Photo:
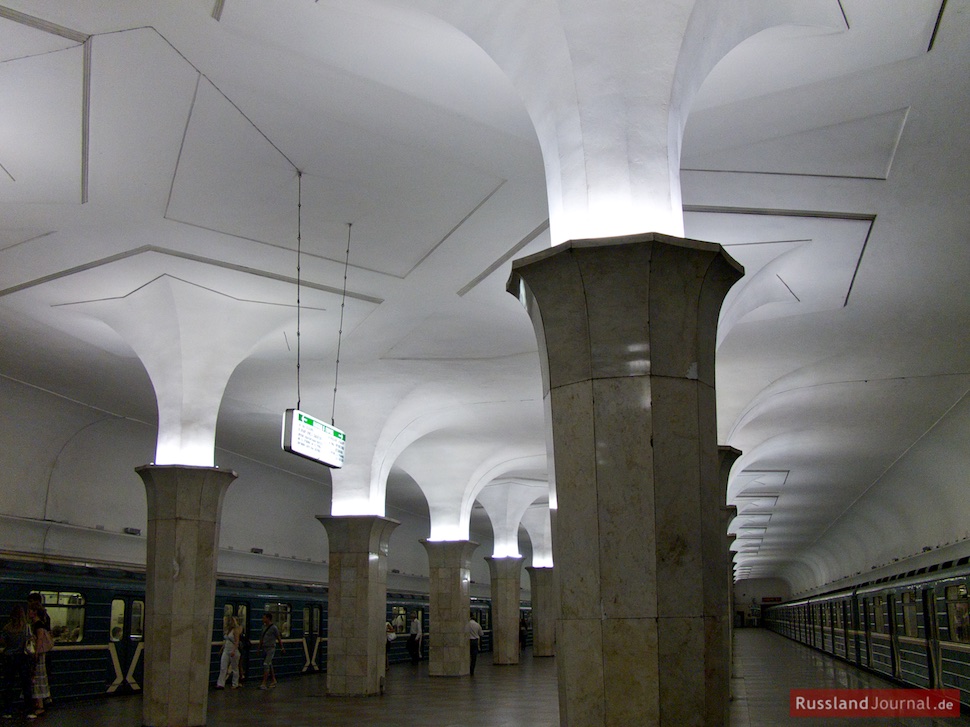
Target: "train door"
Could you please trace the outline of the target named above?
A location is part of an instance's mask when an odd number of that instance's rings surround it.
[[[137,692],[141,690],[143,669],[145,603],[143,596],[117,595],[111,601],[108,650],[111,659],[106,681],[108,693]]]
[[[899,623],[901,620],[901,612],[897,614],[897,607],[899,604],[899,600],[896,594],[891,593],[886,596],[886,617],[888,622],[891,650],[892,675],[898,679],[900,676],[900,670],[899,647],[898,638],[900,630]]]
[[[843,657],[849,661],[855,661],[856,657],[855,648],[852,633],[853,628],[852,623],[850,607],[850,603],[848,598],[842,598],[837,603],[839,612],[841,631],[841,635],[843,642]]]
[[[235,618],[241,628],[240,645],[240,658],[239,662],[240,674],[240,683],[244,680],[250,669],[249,660],[251,649],[249,620],[250,616],[249,602],[237,599],[229,599],[223,606],[223,624],[216,624],[216,631],[221,637],[226,621],[231,617]],[[217,672],[220,667],[217,660],[215,665]],[[221,661],[221,647],[217,658]]]
[[[851,631],[850,636],[852,643],[852,648],[855,665],[861,665],[864,658],[862,652],[864,645],[862,637],[862,620],[860,616],[860,604],[857,595],[852,595],[848,603],[849,615],[849,620]]]
[[[832,620],[833,636],[833,653],[843,658],[848,658],[848,646],[845,627],[845,612],[842,599],[839,599],[832,602],[833,616]]]
[[[823,603],[819,604],[822,609],[822,650],[831,654],[834,650],[832,643],[832,604],[828,600]]]
[[[934,689],[942,688],[942,665],[938,616],[935,591],[933,587],[923,588],[922,594],[923,604],[923,614],[927,644],[927,653],[929,672],[929,688]]]
[[[322,605],[314,603],[306,603],[303,610],[303,644],[305,663],[302,669],[303,673],[312,673],[320,671],[321,656],[323,637],[322,629],[323,621],[322,615],[323,611]]]
[[[898,677],[910,684],[925,688],[929,687],[932,681],[930,661],[930,650],[926,619],[926,601],[922,588],[910,588],[897,593],[897,612],[895,640],[899,672]]]
[[[480,644],[480,651],[485,652],[490,652],[493,648],[493,637],[491,617],[491,613],[489,607],[484,605],[473,605],[471,609],[472,618],[478,622],[483,630],[483,637]]]
[[[862,667],[871,667],[872,661],[872,641],[870,637],[871,619],[871,612],[869,598],[862,598],[860,602],[860,628],[863,641],[861,652]]]
[[[869,635],[871,643],[871,654],[870,667],[875,670],[891,676],[896,676],[895,663],[895,649],[893,643],[893,599],[891,595],[880,594],[872,597],[871,602],[871,621]]]

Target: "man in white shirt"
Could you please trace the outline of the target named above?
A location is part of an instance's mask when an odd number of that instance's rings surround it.
[[[413,664],[418,664],[421,657],[422,627],[418,617],[417,613],[413,613],[410,627],[410,631],[407,646]]]
[[[470,675],[474,676],[478,653],[480,649],[481,641],[484,637],[484,632],[480,624],[470,615],[469,621],[466,630],[469,637],[470,659]]]

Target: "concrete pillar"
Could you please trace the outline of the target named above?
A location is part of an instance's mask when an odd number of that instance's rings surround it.
[[[382,692],[381,681],[385,674],[387,556],[390,535],[400,522],[377,516],[343,516],[337,517],[317,516],[327,531],[329,543],[328,644],[327,653],[327,694],[335,696],[359,696],[378,695]]]
[[[532,611],[533,641],[533,657],[546,657],[555,655],[555,633],[559,610],[558,597],[558,590],[556,585],[554,568],[536,568],[529,565],[526,569],[530,575]]]
[[[493,663],[500,665],[519,664],[519,631],[522,558],[502,558],[486,557],[490,570],[492,606],[492,635]]]
[[[736,534],[726,534],[725,548],[727,549],[725,569],[725,576],[727,580],[728,592],[727,608],[728,630],[728,662],[731,670],[729,679],[733,679],[733,639],[735,608],[734,591],[734,567],[732,546],[736,538]],[[723,511],[725,531],[737,514],[737,506],[726,506]]]
[[[148,512],[147,529],[146,608],[143,722],[146,727],[193,727],[205,725],[209,682],[220,518],[223,498],[236,473],[216,468],[173,465],[146,465],[135,469],[146,486]]]
[[[719,575],[714,580],[716,592],[715,630],[713,652],[709,655],[708,666],[714,686],[712,693],[712,718],[718,715],[727,724],[731,692],[730,687],[732,654],[733,618],[731,611],[731,592],[733,588],[732,555],[727,534],[728,514],[726,503],[727,487],[731,469],[741,454],[741,450],[728,446],[718,446],[718,478],[713,489],[714,499],[710,506],[718,516],[711,521],[714,528],[712,535],[716,550],[712,555],[719,559]]]
[[[707,675],[711,645],[715,642],[716,594],[723,581],[723,562],[712,536],[721,522],[720,508],[710,509],[710,491],[718,483],[714,374],[716,324],[723,297],[743,272],[717,245],[651,233],[600,240],[574,241],[515,262],[508,288],[529,310],[537,336],[551,428],[558,509],[553,525],[553,550],[560,583],[561,609],[557,638],[561,725],[714,725],[712,714],[719,713]]]
[[[470,558],[479,544],[471,541],[430,541],[421,539],[428,555],[430,569],[429,640],[429,676],[461,676],[470,674],[469,648],[467,629],[470,610]]]

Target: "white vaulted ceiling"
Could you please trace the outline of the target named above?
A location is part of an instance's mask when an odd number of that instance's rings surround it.
[[[300,207],[302,408],[330,416],[338,328],[343,328],[336,424],[376,451],[372,471],[388,477],[387,501],[412,510],[409,476],[424,487],[431,509],[461,506],[476,486],[544,478],[545,437],[536,343],[528,317],[504,288],[511,261],[550,244],[543,160],[529,116],[509,80],[479,45],[432,13],[432,1],[279,0],[108,1],[0,0],[0,374],[107,411],[154,423],[158,416],[152,384],[124,329],[142,320],[158,286],[183,289],[241,312],[222,321],[230,337],[255,339],[227,384],[219,413],[217,445],[279,469],[329,483],[329,473],[279,450],[280,413],[296,403],[297,199]],[[965,473],[970,470],[970,344],[966,331],[970,316],[970,171],[970,1],[833,0],[819,3],[826,27],[777,27],[747,39],[716,66],[692,103],[684,138],[681,166],[686,236],[722,243],[747,272],[725,301],[718,336],[718,442],[743,451],[728,485],[739,577],[782,577],[800,591],[970,549]],[[342,310],[348,223],[352,242]]]

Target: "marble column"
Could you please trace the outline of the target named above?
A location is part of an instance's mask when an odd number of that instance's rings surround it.
[[[365,515],[361,516],[317,517],[327,531],[329,544],[328,629],[327,654],[327,694],[334,696],[365,696],[382,694],[382,680],[385,675],[387,580],[387,562],[389,537],[400,522],[388,518]]]
[[[729,690],[733,676],[733,641],[735,608],[734,591],[734,567],[732,546],[736,538],[736,534],[726,534],[726,546],[727,552],[725,568],[725,576],[727,580],[728,590],[727,612],[728,634],[728,662],[731,670],[729,676]],[[724,516],[725,530],[737,514],[737,506],[729,506],[724,509]],[[733,693],[730,698],[733,699]]]
[[[533,657],[555,656],[555,633],[559,610],[554,568],[536,568],[529,565],[526,569],[530,576],[533,638]]]
[[[715,711],[713,687],[707,676],[714,618],[714,579],[723,580],[723,559],[714,553],[712,534],[721,521],[720,508],[710,509],[710,490],[718,481],[714,375],[715,330],[723,297],[743,272],[718,245],[652,233],[607,239],[570,242],[515,262],[508,288],[529,310],[537,336],[553,448],[557,510],[552,535],[562,604],[557,639],[561,725],[711,725]]]
[[[205,725],[210,671],[220,518],[224,495],[237,473],[216,468],[173,465],[146,465],[136,468],[146,487],[148,517],[147,528],[146,605],[143,722],[146,727],[192,727]]]
[[[429,638],[429,676],[461,676],[470,674],[469,650],[467,628],[470,611],[470,558],[479,544],[471,541],[430,541],[421,539],[428,555],[430,571]]]
[[[731,642],[733,635],[730,608],[733,580],[730,544],[727,534],[728,521],[726,507],[727,487],[731,469],[741,454],[740,450],[729,446],[719,446],[717,479],[711,488],[711,501],[708,507],[718,516],[710,521],[713,528],[711,533],[712,557],[718,559],[719,565],[711,580],[714,601],[712,605],[714,612],[712,639],[707,656],[706,667],[714,688],[710,691],[709,707],[711,720],[719,718],[726,725],[728,721],[732,653]]]
[[[521,571],[523,558],[503,558],[485,557],[490,569],[492,606],[492,635],[493,663],[499,665],[519,664],[519,629],[521,594]]]

